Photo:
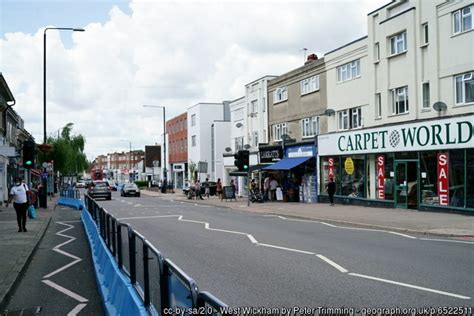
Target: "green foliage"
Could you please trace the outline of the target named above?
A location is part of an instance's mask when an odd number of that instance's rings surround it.
[[[189,163],[188,167],[190,175],[190,179],[194,184],[195,178],[195,173],[197,169],[197,167],[196,163],[191,160]]]
[[[143,188],[148,187],[148,181],[136,181],[134,182],[139,188]]]
[[[54,160],[54,165],[55,171],[59,171],[60,173],[69,175],[81,173],[89,168],[90,164],[87,160],[85,153],[84,154],[85,138],[81,134],[77,135],[72,135],[73,123],[68,123],[63,128],[60,136],[56,137],[49,137],[47,142],[53,146],[52,150],[46,154],[46,157],[41,153],[39,153],[39,159],[41,163],[46,159],[46,161]]]

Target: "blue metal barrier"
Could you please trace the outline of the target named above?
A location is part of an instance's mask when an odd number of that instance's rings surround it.
[[[200,292],[196,282],[170,260],[164,258],[160,252],[148,241],[128,224],[120,222],[103,208],[94,200],[85,194],[84,200],[89,216],[95,222],[97,233],[108,252],[108,257],[112,259],[123,277],[127,278],[131,287],[139,297],[149,313],[163,315],[164,309],[177,308],[201,308],[200,311],[204,311],[203,315],[221,315],[221,308],[226,307],[225,304],[208,292]],[[105,260],[106,256],[102,255],[101,259]],[[110,288],[108,295],[112,295]],[[109,272],[114,270],[108,269]]]
[[[60,197],[58,201],[58,205],[60,205],[70,207],[78,210],[82,210],[84,208],[84,204],[80,199],[80,191],[77,189],[73,189],[69,188],[71,189],[64,189],[60,191]]]

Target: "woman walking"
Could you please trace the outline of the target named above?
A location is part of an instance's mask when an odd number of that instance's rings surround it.
[[[15,209],[17,217],[18,228],[18,232],[27,232],[26,226],[26,222],[28,205],[27,193],[28,189],[26,184],[22,183],[22,179],[19,177],[15,177],[15,185],[11,189],[9,198],[7,203],[11,203],[13,199],[13,205]]]

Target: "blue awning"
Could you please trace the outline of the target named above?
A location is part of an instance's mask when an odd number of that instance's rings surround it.
[[[295,158],[285,158],[267,167],[263,168],[263,170],[289,170],[305,162],[314,157],[299,157]]]

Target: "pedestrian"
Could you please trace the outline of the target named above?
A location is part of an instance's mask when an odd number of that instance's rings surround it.
[[[200,200],[204,200],[201,193],[201,185],[200,180],[196,180],[195,184],[196,198],[197,199],[199,198]]]
[[[334,206],[334,196],[336,189],[336,185],[333,178],[331,176],[327,185],[327,192],[329,196],[330,204],[332,206]]]
[[[222,183],[220,178],[218,178],[218,180],[216,184],[216,193],[217,197],[221,199],[222,201],[222,194],[223,190]]]
[[[272,177],[272,180],[270,182],[270,191],[271,201],[275,201],[276,199],[276,190],[278,186],[278,183],[275,178]]]
[[[236,186],[234,182],[234,179],[232,179],[230,183],[230,185],[232,188],[233,194],[233,198],[236,198]]]
[[[28,204],[27,194],[28,188],[26,184],[22,183],[22,179],[19,177],[15,177],[15,185],[11,188],[9,198],[7,202],[7,206],[13,199],[13,205],[17,216],[18,232],[27,232],[26,226],[27,210],[29,205]]]
[[[267,176],[264,181],[263,187],[264,189],[264,201],[268,201],[270,199],[269,195],[270,185],[270,177]]]
[[[203,184],[205,190],[204,197],[205,195],[208,199],[210,197],[210,193],[209,180],[207,177],[205,181]]]

